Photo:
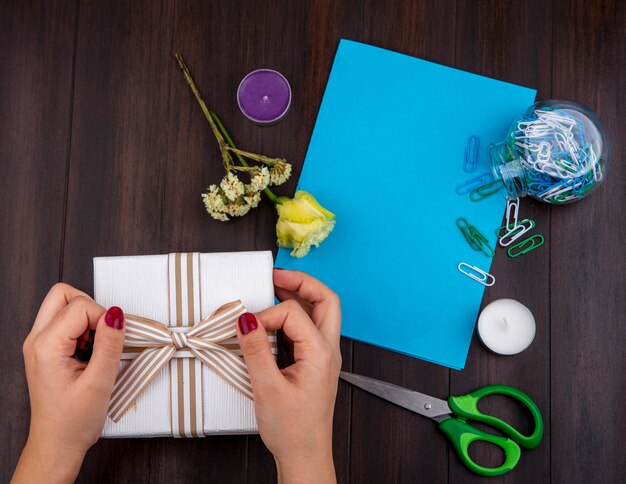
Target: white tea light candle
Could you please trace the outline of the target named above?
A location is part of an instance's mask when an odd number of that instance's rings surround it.
[[[536,333],[536,326],[534,317],[530,310],[518,301],[511,299],[499,299],[486,306],[481,313],[478,320],[478,335],[483,344],[493,352],[504,355],[512,355],[520,353],[530,346]]]

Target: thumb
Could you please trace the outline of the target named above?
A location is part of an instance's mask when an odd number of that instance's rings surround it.
[[[256,395],[275,388],[278,383],[284,378],[278,367],[275,359],[272,353],[268,336],[264,327],[254,314],[248,312],[241,315],[238,320],[237,335],[247,366],[254,392]]]
[[[95,333],[93,349],[93,354],[82,376],[93,386],[100,389],[109,396],[111,392],[119,369],[119,365],[123,347],[125,334],[124,313],[119,307],[111,306],[108,310],[98,322]]]

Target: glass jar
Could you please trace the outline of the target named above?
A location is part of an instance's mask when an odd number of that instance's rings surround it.
[[[488,150],[494,175],[502,180],[508,191],[510,198],[521,197],[529,195],[541,201],[557,204],[564,204],[574,202],[584,198],[601,184],[606,176],[608,161],[608,146],[604,130],[595,114],[585,106],[574,102],[555,100],[536,102],[526,110],[522,118],[513,123],[506,138],[501,142],[489,145]]]

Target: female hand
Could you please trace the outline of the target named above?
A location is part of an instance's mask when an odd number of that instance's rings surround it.
[[[29,436],[13,477],[13,482],[72,482],[77,475],[86,452],[97,440],[102,430],[112,389],[118,369],[124,340],[124,316],[122,310],[114,306],[107,311],[84,293],[66,284],[56,284],[49,292],[42,304],[30,333],[24,342],[23,349],[31,406],[31,416]],[[96,330],[92,356],[88,364],[80,362],[74,358],[78,340],[88,335],[90,330]]]
[[[256,416],[261,437],[276,460],[279,482],[317,483],[336,482],[332,453],[332,422],[341,362],[339,342],[341,319],[340,303],[337,295],[319,281],[308,275],[297,271],[275,270],[273,275],[276,294],[281,303],[257,314],[246,313],[239,318],[238,336],[253,386]],[[294,363],[287,368],[279,369],[271,352],[267,331],[282,330],[293,344]]]

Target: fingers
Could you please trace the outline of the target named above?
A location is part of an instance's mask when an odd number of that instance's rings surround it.
[[[65,283],[56,283],[50,290],[44,299],[39,310],[31,332],[33,335],[39,333],[50,324],[55,316],[76,297],[83,297],[91,299],[87,294]]]
[[[338,347],[340,337],[341,313],[339,297],[329,288],[320,281],[305,273],[299,271],[281,270],[275,270],[273,274],[274,283],[277,288],[289,291],[295,293],[305,301],[313,305],[311,314],[313,321],[327,340]]]
[[[61,356],[73,356],[76,348],[76,341],[88,329],[95,329],[98,321],[105,311],[103,307],[95,303],[91,298],[80,295],[77,295],[70,300],[51,320],[41,332],[42,340],[40,344],[44,344],[52,348]]]
[[[300,305],[311,318],[312,316],[313,305],[306,301],[296,294],[292,292],[282,288],[275,286],[275,295],[277,299],[281,302],[292,299],[299,303]]]
[[[245,313],[240,316],[237,328],[237,334],[247,367],[250,378],[255,394],[275,388],[284,378],[279,370],[275,359],[272,353],[267,332],[263,324],[251,313]]]
[[[273,276],[275,285],[293,292],[297,292],[302,298],[312,304],[321,303],[328,299],[331,299],[337,295],[319,280],[301,271],[284,270],[274,270]]]
[[[113,306],[104,314],[99,318],[96,329],[93,347],[93,354],[84,372],[80,377],[83,381],[88,383],[91,388],[99,388],[107,397],[111,393],[119,368],[119,364],[122,353],[125,333],[124,314],[120,308]]]
[[[294,359],[297,360],[314,356],[324,344],[324,340],[321,334],[302,307],[295,300],[291,299],[260,312],[256,315],[259,321],[261,321],[266,330],[271,331],[282,329],[284,333],[294,344]]]

